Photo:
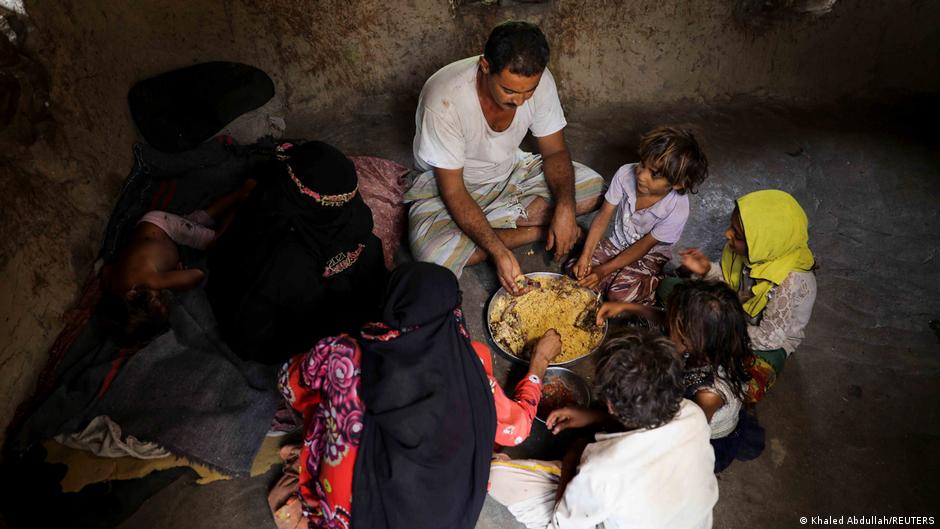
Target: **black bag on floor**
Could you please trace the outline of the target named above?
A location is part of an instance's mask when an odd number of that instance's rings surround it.
[[[242,114],[260,107],[273,97],[275,91],[273,81],[260,69],[240,63],[224,62],[209,62],[172,71],[139,82],[131,88],[128,97],[131,114],[138,129],[150,145],[164,152],[177,152],[192,149],[211,137],[233,120]]]

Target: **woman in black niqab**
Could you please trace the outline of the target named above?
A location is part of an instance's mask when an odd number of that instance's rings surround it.
[[[473,350],[460,313],[460,293],[456,277],[448,269],[429,263],[412,263],[396,268],[390,280],[379,327],[366,327],[363,331],[361,392],[366,411],[353,485],[352,524],[354,529],[470,529],[475,525],[485,498],[496,425],[493,399],[483,365]]]
[[[224,339],[239,356],[267,363],[276,363],[307,350],[322,337],[356,330],[359,325],[376,317],[387,274],[383,264],[380,240],[372,234],[373,223],[371,212],[359,194],[355,167],[347,157],[330,145],[315,141],[297,145],[285,144],[279,147],[277,157],[259,170],[258,185],[210,254],[207,292]]]

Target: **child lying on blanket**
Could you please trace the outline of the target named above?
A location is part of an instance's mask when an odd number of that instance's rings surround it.
[[[178,244],[204,250],[213,242],[231,218],[236,205],[243,201],[251,191],[254,181],[249,179],[240,189],[217,199],[204,210],[198,210],[183,216],[161,211],[149,211],[138,221],[131,240],[112,262],[106,263],[101,271],[103,295],[98,307],[98,315],[106,331],[117,339],[119,343],[129,345],[144,343],[167,327],[167,309],[166,290],[185,291],[197,287],[204,278],[204,271],[197,269],[185,269],[179,257]]]

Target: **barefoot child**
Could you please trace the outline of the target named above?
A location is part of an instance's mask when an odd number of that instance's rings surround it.
[[[662,274],[662,268],[671,257],[671,247],[681,236],[689,214],[689,201],[687,193],[694,193],[707,176],[707,159],[690,131],[671,127],[658,127],[642,137],[639,149],[640,163],[623,165],[613,177],[602,205],[591,225],[580,257],[569,265],[569,270],[581,285],[603,292],[609,300],[651,304]],[[601,241],[612,219],[615,223],[610,237]]]
[[[250,193],[254,180],[249,180],[240,190],[217,199],[205,210],[198,210],[184,216],[161,211],[149,211],[138,221],[130,242],[120,252],[114,261],[105,264],[101,271],[103,294],[99,307],[99,314],[107,330],[123,343],[135,344],[144,343],[166,327],[167,303],[164,290],[186,291],[198,286],[204,278],[204,271],[197,269],[185,269],[180,261],[177,243],[204,251],[215,239],[218,233],[213,228],[220,223],[224,227],[234,207]]]
[[[515,517],[529,528],[592,528],[602,523],[607,527],[637,527],[683,529],[706,529],[712,526],[712,509],[718,497],[717,481],[713,473],[714,455],[708,440],[709,430],[703,411],[692,402],[683,399],[682,362],[668,339],[648,333],[635,333],[612,339],[603,345],[596,370],[595,384],[608,412],[568,406],[554,411],[548,417],[547,426],[555,431],[601,423],[612,414],[615,419],[611,433],[598,433],[594,441],[570,451],[563,462],[497,459],[491,464],[490,495],[508,508]]]
[[[719,263],[712,263],[697,247],[680,252],[683,267],[699,277],[723,281],[736,292],[749,318],[748,332],[755,356],[747,391],[747,401],[758,402],[773,384],[783,368],[785,361],[804,338],[804,330],[810,319],[817,292],[814,257],[808,246],[808,221],[804,210],[792,196],[781,190],[762,190],[745,195],[737,200],[725,237],[727,241]]]

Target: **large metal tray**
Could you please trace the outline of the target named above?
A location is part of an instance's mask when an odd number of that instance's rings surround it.
[[[495,300],[499,299],[500,296],[511,296],[504,288],[500,287],[488,300],[485,312],[486,323],[486,327],[489,334],[490,342],[494,344],[498,353],[505,358],[517,364],[528,365],[529,361],[516,356],[504,348],[503,345],[496,341],[491,323],[491,311]],[[582,360],[592,355],[607,338],[609,327],[608,323],[605,321],[603,329],[603,335],[600,341],[595,347],[585,354],[579,357],[569,360],[563,362],[551,363],[550,366],[558,366],[569,365]],[[524,275],[528,278],[537,281],[541,278],[550,279],[555,279],[568,277],[558,273],[548,272],[533,272]],[[594,297],[597,293],[590,289],[582,287],[582,289],[588,292]]]

